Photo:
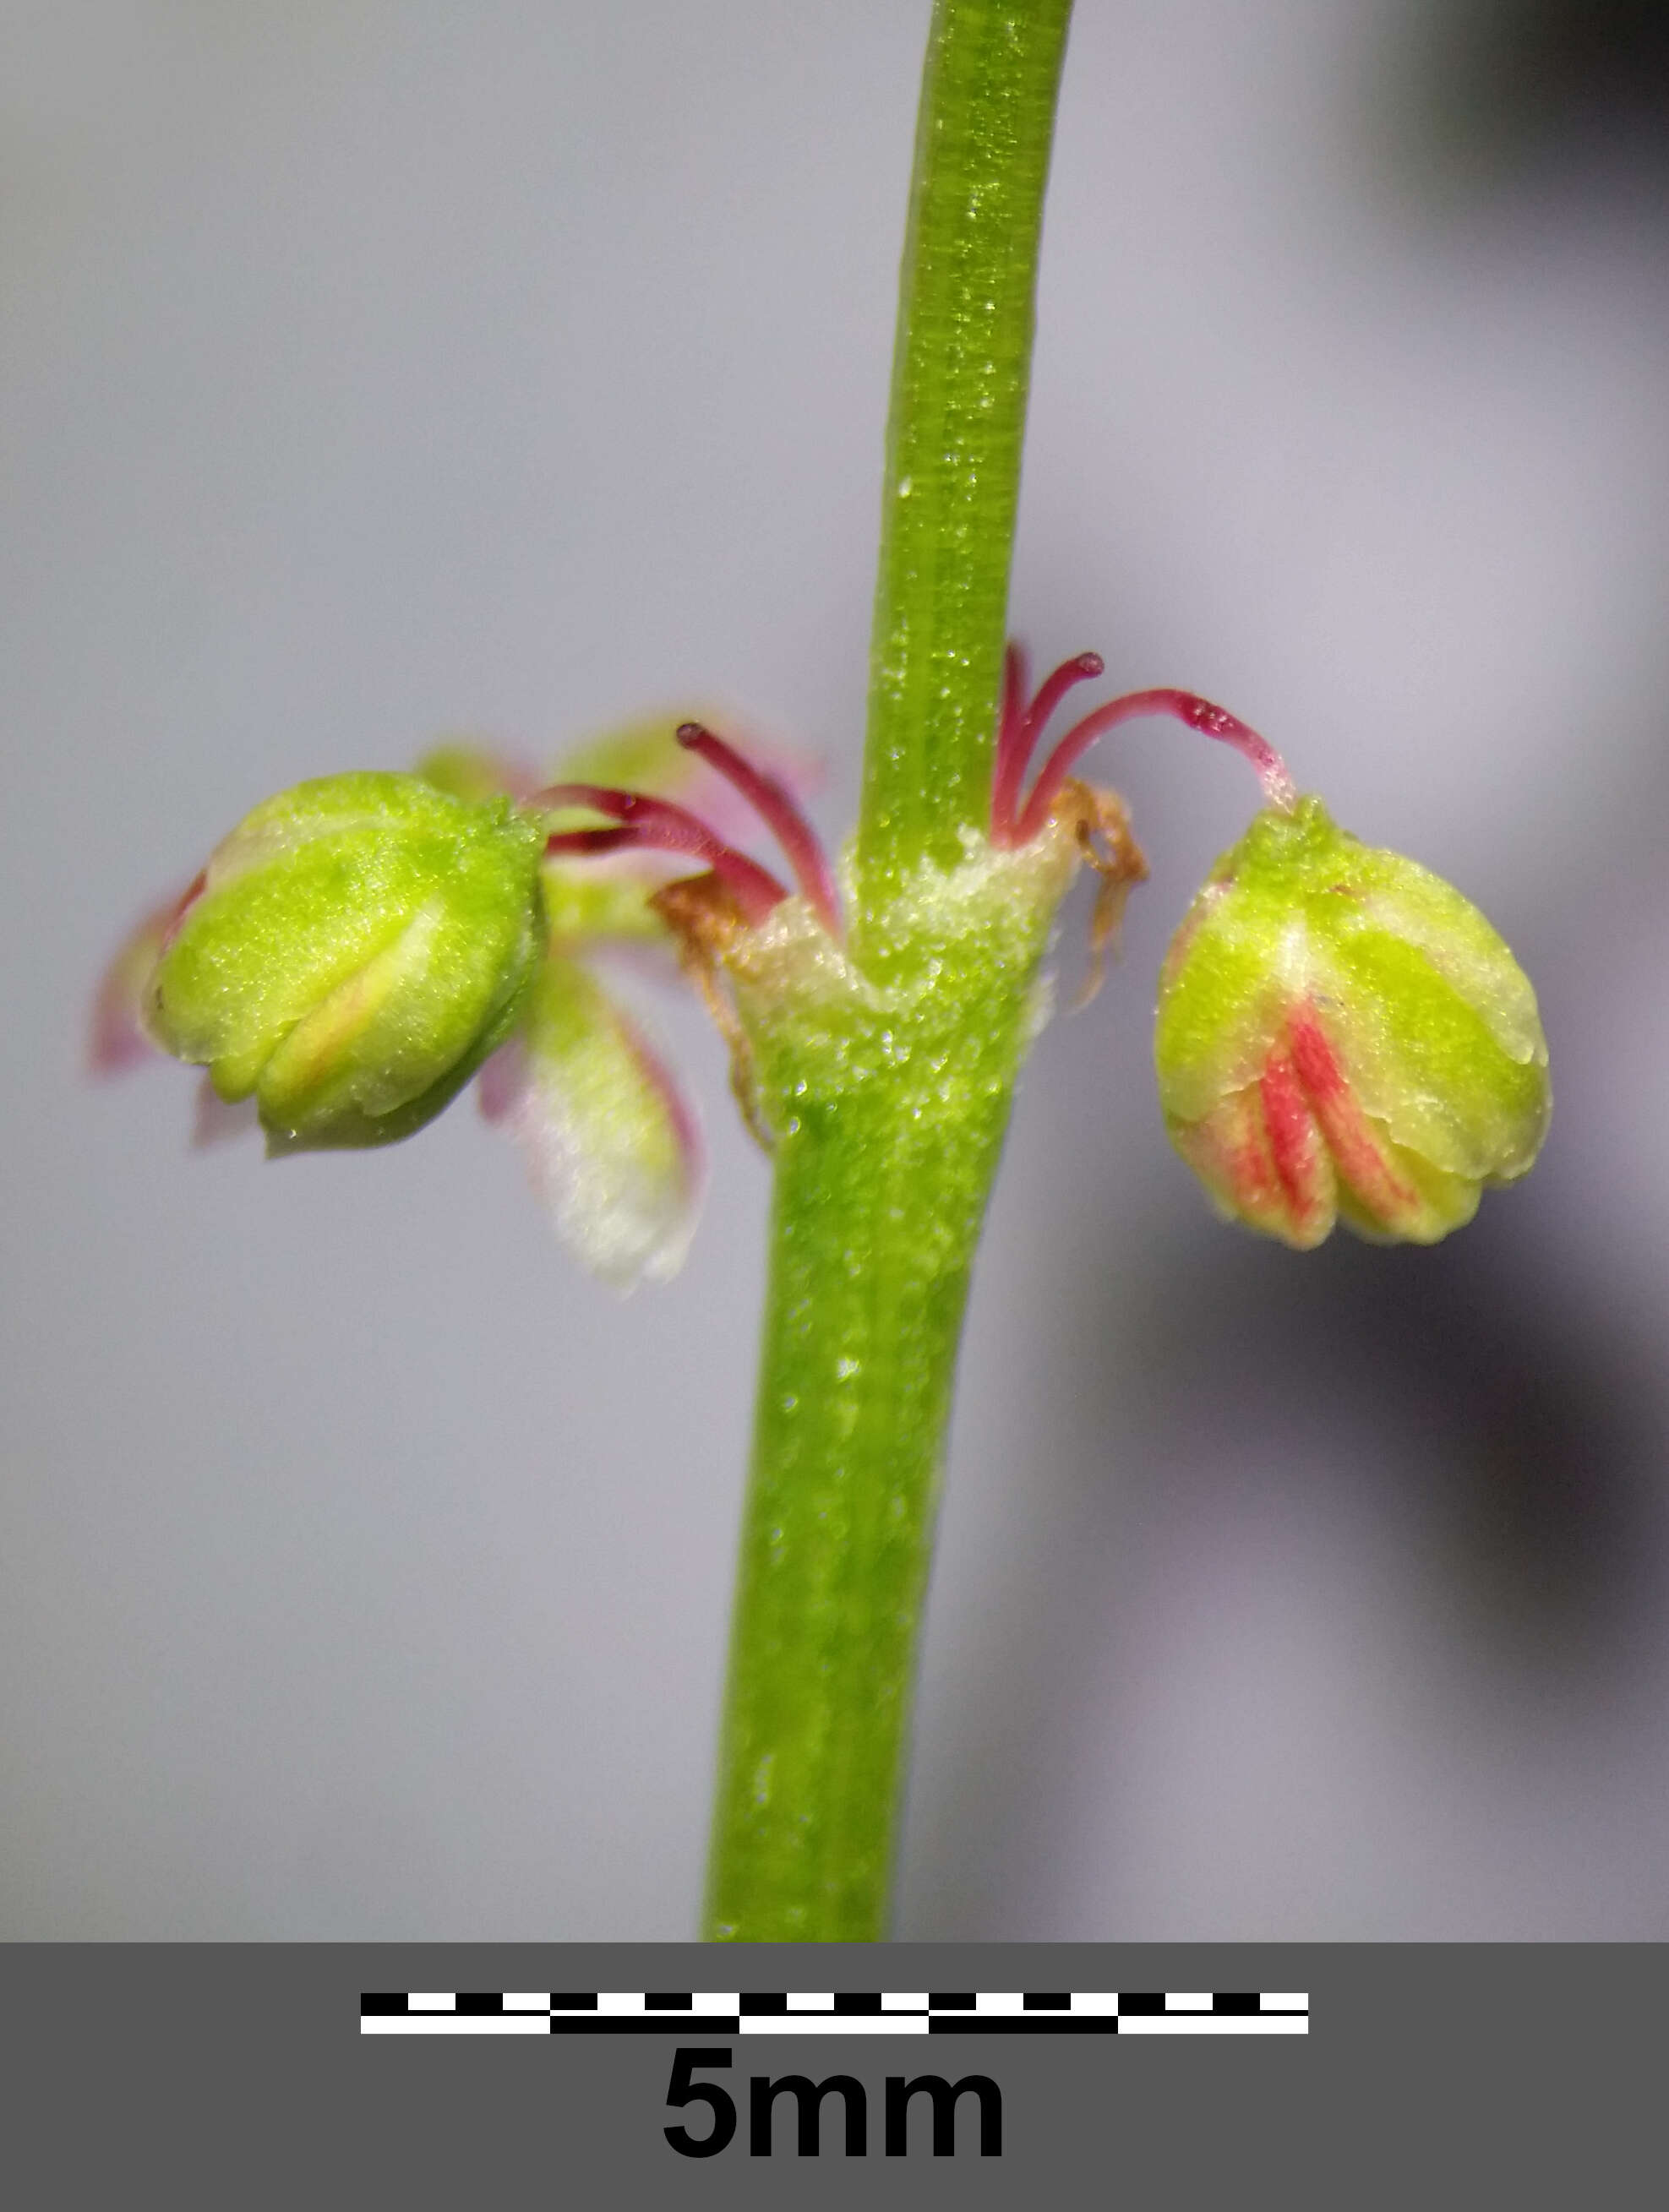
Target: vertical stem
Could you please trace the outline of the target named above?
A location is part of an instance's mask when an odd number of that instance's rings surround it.
[[[716,1834],[708,1933],[721,1939],[870,1941],[884,1934],[915,1659],[936,1504],[937,1480],[972,1257],[1006,1114],[987,1114],[947,1147],[890,1101],[877,1103],[856,1131],[837,1114],[807,1123],[785,1140],[776,1196],[775,1248],[764,1329],[754,1469],[744,1534],[723,1781]],[[933,1210],[922,1235],[899,1237],[898,1224],[922,1207]]]
[[[869,726],[858,849],[859,874],[868,898],[884,897],[921,854],[953,860],[960,827],[985,827],[1030,365],[1042,209],[1071,0],[938,0],[931,27],[920,107],[886,448],[880,555],[872,635]]]
[[[885,1935],[921,1614],[969,1275],[1029,1029],[1030,990],[1064,873],[1043,851],[968,860],[961,833],[988,827],[992,752],[1029,368],[1042,204],[1070,0],[936,0],[923,85],[901,289],[872,658],[871,716],[857,852],[856,980],[836,1013],[813,1005],[756,1037],[767,1110],[778,1139],[771,1272],[710,1868],[705,1933],[719,1940],[872,1940]]]

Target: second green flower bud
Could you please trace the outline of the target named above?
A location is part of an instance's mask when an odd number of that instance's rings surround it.
[[[1267,808],[1214,870],[1173,942],[1161,977],[1154,1043],[1160,1097],[1170,1135],[1222,1212],[1301,1249],[1322,1242],[1339,1218],[1369,1239],[1431,1243],[1472,1218],[1483,1187],[1513,1181],[1530,1169],[1545,1133],[1550,1108],[1546,1046],[1532,987],[1498,933],[1459,892],[1411,860],[1363,844],[1335,825],[1319,799],[1302,797],[1291,811]]]

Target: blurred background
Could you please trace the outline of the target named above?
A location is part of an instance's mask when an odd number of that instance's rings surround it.
[[[721,1049],[691,1006],[655,1012],[707,1109],[713,1189],[683,1276],[623,1303],[574,1271],[468,1102],[405,1148],[263,1166],[254,1142],[190,1151],[192,1078],[161,1061],[101,1088],[82,1075],[86,1003],[114,939],[260,796],[335,768],[402,766],[441,732],[474,732],[542,757],[650,708],[726,707],[827,762],[818,818],[839,836],[856,798],[891,319],[927,0],[10,0],[0,17],[0,637],[7,707],[3,1503],[0,1503],[0,1935],[14,1938],[680,1938],[694,1931],[750,1398],[767,1176],[728,1107]],[[1154,864],[1100,1000],[1046,1032],[1025,1079],[974,1297],[930,1613],[898,1934],[923,1938],[1663,1938],[1669,1929],[1669,38],[1661,6],[1401,0],[1080,0],[1057,145],[1013,622],[1045,663],[1093,645],[1116,686],[1194,686],[1257,724],[1359,835],[1415,854],[1483,905],[1538,982],[1557,1102],[1543,1164],[1440,1249],[1292,1254],[1218,1224],[1162,1135],[1148,1057],[1154,976],[1192,890],[1256,798],[1232,758],[1155,723],[1102,748]]]

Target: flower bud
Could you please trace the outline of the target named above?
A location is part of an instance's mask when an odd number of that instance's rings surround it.
[[[1365,846],[1335,825],[1319,799],[1306,796],[1290,811],[1269,807],[1214,869],[1172,943],[1161,975],[1154,1049],[1168,1133],[1222,1212],[1301,1249],[1322,1243],[1337,1218],[1373,1240],[1434,1243],[1472,1218],[1483,1185],[1509,1182],[1530,1169],[1545,1133],[1550,1109],[1546,1047],[1531,984],[1484,917],[1447,883],[1400,854]]]
[[[208,1066],[216,1091],[229,1102],[254,1094],[271,1151],[375,1146],[407,1136],[437,1114],[512,1028],[545,944],[538,878],[545,827],[501,798],[471,802],[413,775],[360,772],[308,781],[262,804],[220,844],[164,944],[144,994],[144,1020],[155,1042],[178,1059]]]

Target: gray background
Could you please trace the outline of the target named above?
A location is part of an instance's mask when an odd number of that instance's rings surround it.
[[[545,755],[646,707],[726,703],[827,760],[819,819],[838,836],[856,792],[887,355],[925,1],[615,0],[601,4],[9,0],[0,12],[0,635],[7,714],[3,1534],[0,1535],[0,1936],[30,1937],[679,1938],[694,1926],[758,1297],[765,1175],[727,1111],[720,1050],[689,1007],[657,1016],[704,1096],[715,1163],[709,1213],[679,1281],[623,1304],[570,1268],[470,1105],[389,1155],[262,1166],[252,1145],[189,1152],[190,1078],[161,1064],[101,1089],[81,1077],[85,1001],[111,943],[260,795],[333,767],[401,765],[439,732],[472,729]],[[1469,131],[1440,16],[1406,0],[1081,0],[1058,139],[1013,618],[1045,661],[1093,644],[1118,685],[1191,684],[1258,723],[1360,834],[1414,852],[1480,901],[1537,977],[1556,1060],[1555,1133],[1538,1174],[1438,1252],[1287,1254],[1217,1226],[1161,1134],[1147,1061],[1152,980],[1168,932],[1254,796],[1236,763],[1158,725],[1104,750],[1154,862],[1101,1001],[1046,1034],[1026,1079],[974,1303],[927,1649],[898,1932],[919,1938],[1661,1937],[1669,1927],[1669,1338],[1664,577],[1669,537],[1663,139],[1639,106],[1518,140]]]

